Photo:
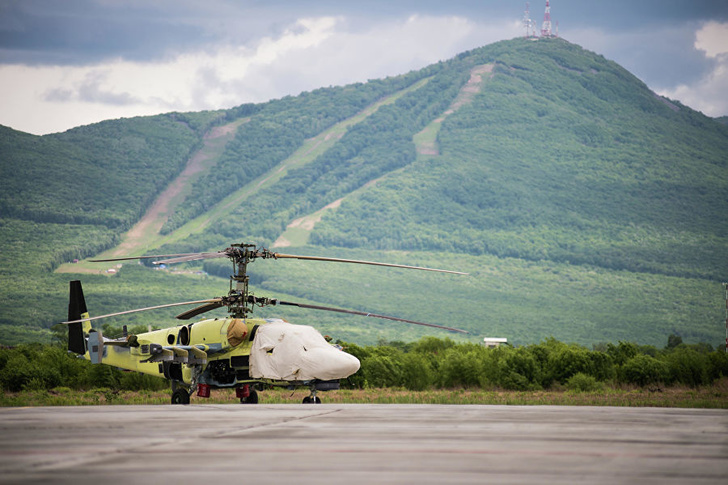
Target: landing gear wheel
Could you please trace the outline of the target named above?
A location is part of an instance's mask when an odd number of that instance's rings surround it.
[[[186,389],[181,388],[175,390],[172,395],[171,402],[173,404],[190,404],[190,395]]]
[[[321,400],[319,397],[315,396],[308,396],[303,399],[302,403],[305,404],[321,404]]]
[[[259,401],[258,395],[256,391],[251,389],[248,397],[241,397],[239,401],[243,404],[257,404]]]

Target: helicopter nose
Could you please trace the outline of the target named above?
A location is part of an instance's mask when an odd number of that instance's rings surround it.
[[[356,357],[334,347],[327,345],[328,346],[309,349],[305,352],[300,367],[302,373],[324,380],[342,379],[348,377],[358,371],[360,367],[360,362]]]
[[[360,361],[356,357],[341,350],[334,349],[339,353],[337,359],[337,369],[341,372],[342,378],[346,378],[355,373],[359,370],[360,366]]]

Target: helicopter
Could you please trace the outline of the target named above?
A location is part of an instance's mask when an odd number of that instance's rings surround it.
[[[234,388],[238,399],[244,404],[258,403],[258,391],[268,387],[309,388],[311,393],[303,399],[303,404],[322,403],[317,391],[339,390],[341,380],[353,375],[360,367],[359,359],[332,344],[313,327],[293,324],[277,318],[255,318],[251,316],[255,307],[282,305],[386,319],[462,333],[469,333],[456,328],[365,312],[258,297],[249,292],[248,264],[258,259],[291,259],[372,265],[466,275],[462,272],[379,262],[277,253],[253,244],[234,244],[222,251],[89,260],[93,262],[105,262],[144,259],[154,259],[153,265],[165,265],[216,258],[229,258],[233,264],[234,272],[230,277],[230,287],[227,295],[208,299],[165,304],[91,317],[88,311],[81,282],[76,280],[70,282],[68,320],[62,323],[69,328],[68,350],[96,364],[102,364],[163,378],[171,381],[171,404],[189,404],[191,396],[196,392],[198,397],[209,398],[211,389]],[[121,338],[108,338],[90,324],[93,320],[139,312],[185,305],[197,305],[175,317],[180,320],[188,320],[212,310],[227,307],[229,316],[225,318],[209,318],[191,323],[133,335],[128,333],[125,326]]]

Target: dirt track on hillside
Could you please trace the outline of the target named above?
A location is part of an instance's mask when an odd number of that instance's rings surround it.
[[[190,179],[207,168],[206,164],[211,157],[208,147],[209,143],[222,137],[232,135],[239,125],[236,121],[226,125],[215,127],[204,136],[205,144],[189,160],[185,168],[157,198],[143,216],[123,237],[122,243],[111,252],[110,257],[118,257],[131,254],[143,248],[150,237],[158,236],[161,229],[176,205],[182,202],[181,197],[184,190],[190,183]],[[441,123],[448,116],[464,105],[472,101],[473,97],[480,91],[484,74],[492,72],[493,64],[488,64],[472,68],[470,78],[451,105],[442,115],[432,122]],[[438,147],[428,144],[417,147],[418,153],[428,155],[439,155]],[[293,222],[301,224],[305,219],[307,225],[315,226],[316,220],[309,220],[305,217]],[[286,245],[283,240],[275,244]],[[258,185],[265,183],[267,179],[263,179]],[[308,151],[316,149],[316,145]],[[328,205],[325,209],[331,209]]]
[[[455,99],[446,111],[439,117],[434,120],[430,125],[434,123],[442,123],[447,117],[455,112],[464,105],[469,104],[477,93],[479,93],[482,87],[483,75],[487,73],[492,73],[493,63],[474,67],[470,72],[470,77],[466,84],[463,86]],[[424,143],[419,143],[416,148],[418,154],[435,156],[439,155],[439,150],[435,141]]]
[[[205,163],[210,160],[209,150],[206,149],[209,142],[224,136],[230,136],[236,131],[238,124],[234,122],[223,126],[215,127],[204,136],[205,144],[189,160],[185,168],[158,197],[140,220],[124,235],[122,243],[113,250],[112,257],[117,257],[130,254],[143,247],[145,242],[150,235],[158,235],[172,210],[173,201],[180,196],[192,177],[207,168]]]

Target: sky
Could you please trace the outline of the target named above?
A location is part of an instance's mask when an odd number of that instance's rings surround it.
[[[523,19],[526,2],[508,0],[7,0],[0,0],[0,124],[38,136],[104,120],[164,113],[224,109],[252,102],[257,103],[323,87],[349,84],[405,73],[487,44],[524,35]],[[561,37],[620,64],[658,93],[713,117],[728,115],[728,0],[551,0],[551,18]],[[531,18],[540,26],[544,18],[545,0],[530,1]]]

